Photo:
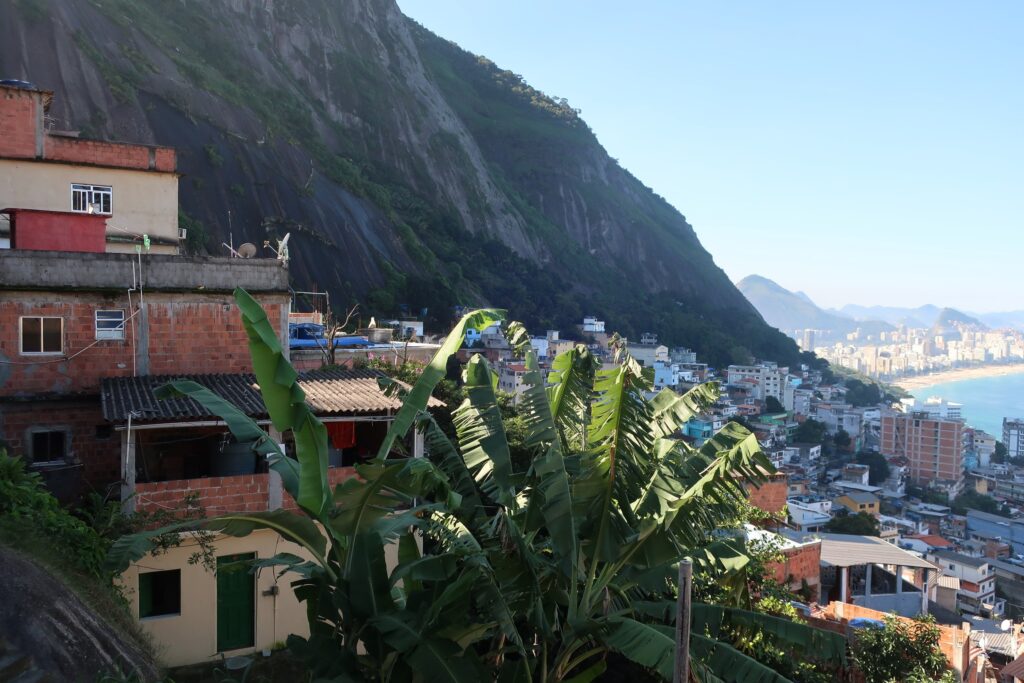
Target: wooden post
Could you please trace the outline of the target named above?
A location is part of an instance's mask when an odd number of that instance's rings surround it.
[[[678,595],[676,619],[676,651],[673,683],[689,683],[689,650],[690,628],[690,605],[692,574],[692,565],[689,559],[682,559],[679,565],[678,584]]]

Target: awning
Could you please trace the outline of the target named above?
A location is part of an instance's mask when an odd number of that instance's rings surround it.
[[[177,375],[107,378],[101,382],[101,403],[105,419],[113,423],[126,423],[131,412],[133,423],[168,423],[219,419],[195,401],[186,398],[156,399],[155,390],[173,380],[192,380],[204,386],[230,402],[252,419],[262,419],[268,417],[254,374],[233,374]],[[385,373],[370,369],[351,370],[334,369],[309,371],[299,375],[299,385],[306,394],[306,404],[319,417],[386,415],[392,414],[402,406],[399,400],[385,395],[378,385],[378,378],[385,377]],[[431,408],[444,406],[443,402],[431,397],[428,404]]]

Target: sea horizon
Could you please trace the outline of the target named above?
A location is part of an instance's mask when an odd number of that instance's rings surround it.
[[[937,383],[911,390],[911,394],[920,400],[935,396],[963,405],[962,415],[967,425],[986,431],[1001,440],[1002,436],[1002,420],[1006,417],[1024,417],[1024,373],[973,378]]]

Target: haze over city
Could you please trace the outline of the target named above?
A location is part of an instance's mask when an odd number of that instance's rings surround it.
[[[912,306],[930,303],[978,312],[1019,309],[1023,277],[1016,259],[1024,246],[1023,141],[1019,127],[1024,91],[1019,85],[1024,49],[1019,39],[1024,7],[1017,3],[858,3],[854,5],[779,3],[732,6],[663,2],[631,7],[609,2],[519,2],[507,5],[431,0],[401,0],[401,9],[428,28],[524,77],[530,84],[577,107],[613,157],[687,216],[707,250],[734,281],[755,272],[810,295],[821,307],[839,307],[846,303]]]

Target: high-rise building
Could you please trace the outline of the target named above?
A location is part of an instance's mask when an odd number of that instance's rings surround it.
[[[815,340],[815,330],[811,329],[804,329],[801,347],[803,351],[813,352]]]
[[[906,413],[892,412],[881,417],[881,453],[887,457],[905,457],[908,462],[908,478],[911,483],[924,486],[934,483],[957,483],[963,480],[964,467],[962,431],[964,427],[962,421],[937,418],[926,413],[917,411]]]
[[[1003,428],[1002,441],[1007,450],[1008,457],[1024,457],[1024,418],[1003,418]]]

